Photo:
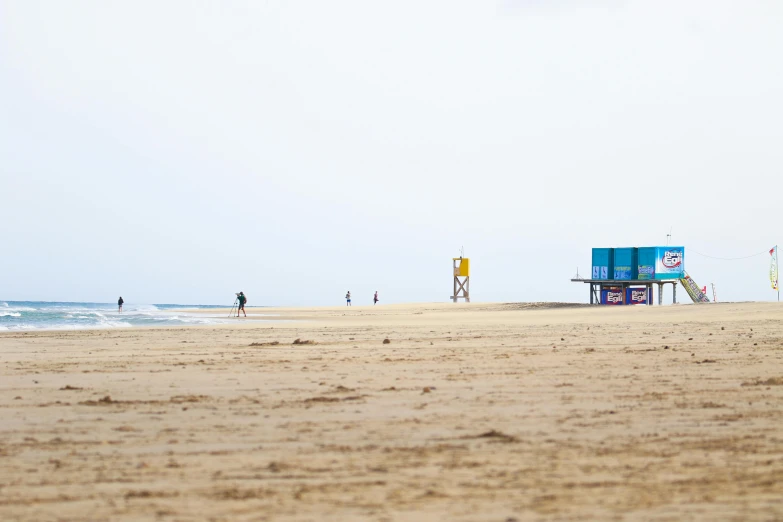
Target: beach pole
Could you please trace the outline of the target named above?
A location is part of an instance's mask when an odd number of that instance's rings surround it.
[[[778,246],[776,245],[768,252],[771,257],[769,261],[769,282],[772,283],[772,289],[778,291],[778,304],[780,301],[780,274],[778,262]]]

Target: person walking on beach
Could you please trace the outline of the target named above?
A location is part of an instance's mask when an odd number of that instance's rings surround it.
[[[239,312],[241,311],[243,312],[245,317],[247,317],[247,315],[245,309],[245,303],[247,302],[247,298],[246,297],[242,291],[235,295],[237,295],[238,304],[237,313],[237,317],[239,317]]]
[[[375,291],[374,297],[373,300],[375,306],[379,300],[378,295],[378,291]]]
[[[118,300],[118,312],[121,313],[124,302],[123,298],[120,296]]]
[[[350,291],[348,291],[345,297],[347,306],[351,306],[351,295]]]

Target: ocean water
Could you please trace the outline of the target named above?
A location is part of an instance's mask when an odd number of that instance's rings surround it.
[[[227,318],[229,307],[221,307],[209,305],[191,305],[159,304],[145,305],[125,303],[120,314],[116,303],[39,302],[35,301],[0,301],[0,331],[47,330],[109,328],[222,324],[232,320]],[[225,308],[225,313],[210,315],[188,313],[184,309]]]

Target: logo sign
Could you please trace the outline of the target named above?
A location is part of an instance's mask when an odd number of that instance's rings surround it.
[[[629,304],[647,304],[647,289],[629,288],[628,291],[628,298]]]
[[[656,265],[654,275],[654,279],[678,279],[683,277],[685,269],[684,256],[684,247],[656,247]]]
[[[597,266],[593,266],[592,269],[592,279],[597,279],[599,278],[600,270],[601,267]]]
[[[653,279],[655,275],[655,269],[654,265],[638,265],[638,279],[642,280],[646,280]]]
[[[612,305],[619,305],[623,304],[623,296],[622,291],[616,290],[603,290],[603,304]]]
[[[601,279],[608,279],[608,267],[604,266],[602,266],[600,272]]]
[[[663,266],[667,268],[672,269],[679,267],[682,263],[683,253],[679,250],[666,250],[662,258],[662,262]]]

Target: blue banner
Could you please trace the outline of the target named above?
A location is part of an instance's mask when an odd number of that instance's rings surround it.
[[[649,293],[647,288],[632,288],[626,288],[626,303],[630,305],[645,304],[649,304]]]
[[[623,305],[623,293],[621,289],[614,290],[612,289],[603,289],[601,292],[601,303],[609,305]]]

